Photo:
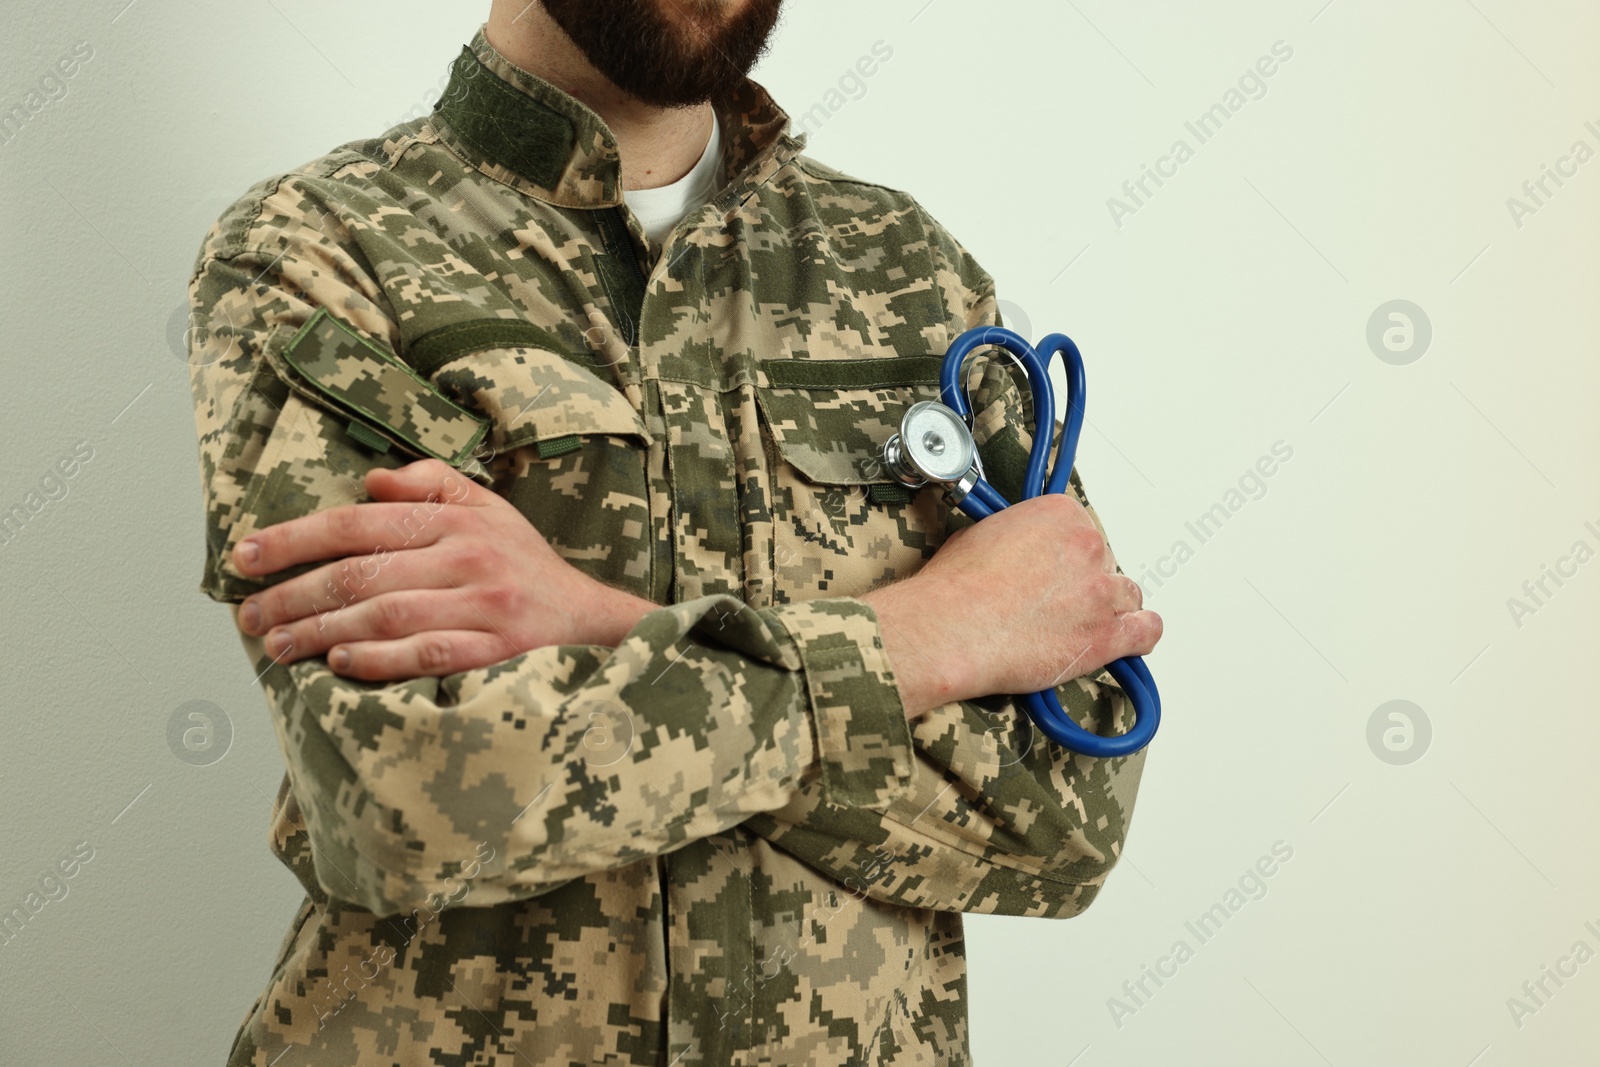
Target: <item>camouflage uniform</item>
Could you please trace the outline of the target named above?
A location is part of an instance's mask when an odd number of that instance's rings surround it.
[[[622,203],[616,144],[595,113],[504,59],[478,30],[434,113],[252,186],[208,231],[191,278],[193,379],[207,520],[206,594],[233,603],[262,587],[233,570],[229,553],[240,536],[290,518],[363,499],[362,472],[438,456],[510,500],[575,568],[660,604],[617,647],[546,646],[481,670],[381,685],[337,677],[321,656],[282,666],[246,637],[286,760],[270,843],[307,892],[261,995],[241,1025],[229,1064],[473,1064],[828,1065],[968,1062],[961,911],[1067,918],[1089,905],[1121,849],[1143,760],[1074,758],[1047,744],[1005,698],[947,704],[908,725],[873,611],[855,596],[916,571],[963,521],[933,491],[903,492],[874,460],[907,405],[937,395],[938,357],[961,329],[997,321],[992,280],[907,194],[847,177],[803,156],[783,111],[752,81],[718,108],[727,136],[724,189],[655,248]],[[1010,373],[993,361],[977,382],[978,434],[992,479],[1015,493],[1031,415]],[[1080,723],[1115,733],[1132,724],[1124,694],[1101,671],[1059,689]],[[431,513],[421,504],[384,550],[398,550]],[[351,568],[342,598],[382,563],[376,555]]]

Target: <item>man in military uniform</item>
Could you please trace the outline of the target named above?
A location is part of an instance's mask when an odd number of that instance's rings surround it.
[[[1153,648],[1161,625],[1117,567],[1075,475],[1072,494],[1023,503],[973,527],[932,490],[904,491],[876,460],[908,404],[936,397],[939,357],[960,331],[998,321],[992,279],[908,194],[842,175],[805,156],[784,112],[745,74],[765,46],[782,0],[496,0],[433,113],[254,185],[207,233],[192,276],[194,386],[207,523],[204,593],[229,604],[266,694],[288,769],[273,813],[272,845],[307,894],[232,1048],[230,1065],[956,1064],[969,1062],[961,912],[1067,918],[1089,905],[1121,851],[1144,758],[1079,758],[1044,741],[1005,694],[1053,686],[1080,725],[1108,734],[1131,726],[1131,708],[1102,665]],[[1000,361],[973,373],[977,440],[992,481],[1014,498],[1030,437],[1031,407]]]

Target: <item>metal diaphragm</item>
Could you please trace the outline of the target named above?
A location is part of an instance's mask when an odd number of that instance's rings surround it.
[[[899,433],[891,437],[884,447],[884,462],[891,474],[904,485],[916,487],[929,483],[948,485],[960,482],[974,466],[975,446],[970,432],[964,421],[951,408],[937,401],[923,401],[912,405],[903,416]]]

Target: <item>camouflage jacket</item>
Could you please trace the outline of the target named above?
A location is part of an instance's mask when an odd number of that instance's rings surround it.
[[[961,912],[1067,918],[1089,905],[1120,851],[1143,761],[1076,758],[1045,742],[1006,698],[947,704],[908,725],[865,590],[913,574],[962,521],[933,490],[902,491],[874,460],[908,404],[937,395],[938,358],[960,330],[998,321],[991,278],[908,194],[847,177],[804,156],[785,115],[753,81],[718,107],[726,138],[724,188],[656,247],[622,203],[616,143],[595,112],[504,59],[478,30],[433,113],[254,185],[210,227],[194,264],[190,348],[207,527],[204,593],[234,603],[260,587],[231,569],[232,544],[262,526],[363,499],[362,472],[438,456],[510,500],[575,568],[660,604],[616,647],[546,646],[478,671],[378,685],[337,677],[321,657],[278,665],[246,636],[287,765],[270,842],[307,894],[232,1048],[230,1065],[955,1064],[969,1061]],[[975,381],[979,438],[992,480],[1015,493],[1032,414],[1008,371],[996,360]],[[1123,694],[1103,671],[1060,687],[1063,703],[1090,728],[1121,733],[1131,722]]]

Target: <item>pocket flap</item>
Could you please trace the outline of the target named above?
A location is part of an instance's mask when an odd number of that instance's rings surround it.
[[[274,358],[273,364],[295,389],[357,419],[363,433],[376,433],[408,450],[458,466],[467,461],[489,430],[488,422],[448,399],[393,354],[320,307]]]
[[[897,484],[882,463],[883,446],[898,429],[905,410],[917,401],[938,399],[941,356],[912,356],[869,359],[812,360],[770,360],[759,363],[765,382],[757,386],[758,399],[781,457],[811,482],[838,485]]]
[[[520,347],[483,350],[445,365],[434,374],[433,385],[482,413],[489,421],[488,445],[496,455],[526,444],[577,435],[611,435],[646,439],[645,425],[630,401],[616,386],[558,354],[541,349]]]

